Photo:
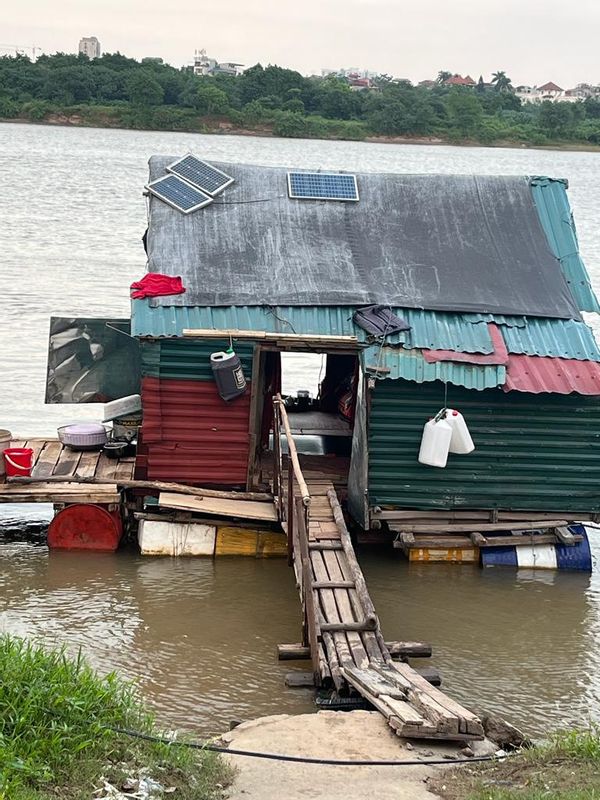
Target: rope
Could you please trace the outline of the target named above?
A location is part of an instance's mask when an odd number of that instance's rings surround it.
[[[336,766],[412,766],[443,765],[450,766],[456,764],[504,760],[509,754],[501,756],[492,755],[458,759],[448,758],[437,759],[389,760],[332,759],[300,756],[235,749],[217,745],[207,742],[177,741],[165,737],[146,734],[128,729],[106,726],[112,732],[143,740],[167,745],[207,751],[216,753],[295,763]]]

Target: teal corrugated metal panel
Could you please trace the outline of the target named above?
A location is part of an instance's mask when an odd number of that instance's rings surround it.
[[[210,353],[226,349],[230,343],[224,340],[206,341],[176,339],[178,340],[165,339],[158,341],[142,343],[142,375],[160,378],[198,380],[213,380],[213,375],[210,363]],[[252,343],[236,343],[235,352],[239,356],[247,381],[251,378],[253,347]]]
[[[545,356],[582,360],[600,361],[600,351],[591,328],[586,323],[569,320],[547,319],[529,317],[525,327],[510,327],[502,328],[502,333],[509,353]]]
[[[447,467],[442,469],[420,465],[417,460],[424,423],[443,406],[444,388],[443,384],[411,384],[404,381],[381,381],[372,389],[369,427],[369,504],[415,509],[439,509],[462,508],[597,512],[600,508],[600,398],[550,395],[536,396],[492,390],[476,393],[452,386],[448,387],[448,406],[458,408],[464,415],[477,448],[469,455],[450,455]]]
[[[477,324],[478,323],[494,323],[500,326],[517,327],[524,327],[527,323],[527,317],[523,316],[512,316],[493,314],[470,313],[462,315],[466,321]]]
[[[367,372],[369,367],[381,367],[389,369],[381,378],[394,380],[401,379],[421,383],[441,381],[472,389],[480,390],[501,386],[506,381],[506,370],[505,366],[489,365],[476,365],[454,362],[443,362],[427,363],[419,350],[409,351],[399,348],[370,346],[361,353],[362,364]]]
[[[543,227],[553,252],[560,261],[563,273],[580,310],[591,312],[600,312],[600,306],[591,285],[589,276],[580,255],[574,220],[569,204],[564,181],[541,177],[532,179],[531,185],[534,201]]]
[[[367,333],[352,322],[354,308],[341,306],[327,307],[268,307],[252,306],[230,307],[153,307],[145,300],[133,300],[132,305],[132,335],[139,337],[181,337],[184,329],[225,328],[308,334],[337,335],[356,335],[361,342],[367,341]],[[394,309],[395,313],[406,320],[412,330],[387,337],[391,343],[399,343],[408,348],[420,348],[443,349],[487,354],[493,352],[493,346],[486,325],[467,322],[461,314],[452,314],[411,309]]]

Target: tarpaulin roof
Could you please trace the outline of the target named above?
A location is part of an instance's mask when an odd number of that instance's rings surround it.
[[[148,239],[149,271],[181,276],[187,291],[182,296],[153,299],[155,305],[215,306],[220,305],[270,305],[337,306],[379,303],[408,308],[572,318],[581,318],[556,256],[551,251],[534,203],[528,177],[367,174],[358,175],[359,202],[341,202],[289,199],[286,168],[215,163],[236,181],[208,206],[186,216],[155,197],[151,197]],[[160,178],[174,157],[153,157],[150,161],[150,180]]]

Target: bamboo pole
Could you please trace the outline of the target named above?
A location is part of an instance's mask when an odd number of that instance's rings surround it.
[[[333,335],[268,332],[256,330],[228,329],[219,330],[211,329],[183,329],[183,337],[188,338],[221,339],[235,338],[240,339],[265,340],[272,340],[301,343],[305,342],[358,344],[358,338],[353,335]]]
[[[275,400],[278,406],[286,437],[288,443],[289,455],[297,480],[303,504],[306,506],[310,506],[310,494],[303,476],[295,444],[281,395],[277,394]]]

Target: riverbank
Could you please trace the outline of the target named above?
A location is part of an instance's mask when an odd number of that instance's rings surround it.
[[[600,731],[596,728],[563,732],[555,735],[545,744],[537,746],[499,762],[495,761],[469,767],[456,768],[435,776],[430,785],[431,791],[444,800],[541,800],[546,797],[555,800],[596,800],[600,795]]]
[[[5,800],[87,800],[92,796],[98,800],[135,796],[143,800],[172,793],[182,800],[217,800],[233,774],[220,758],[211,753],[166,745],[143,738],[157,734],[155,720],[139,699],[134,686],[122,680],[114,672],[102,678],[79,656],[72,658],[63,650],[47,650],[17,637],[1,636],[0,641],[0,674],[3,680],[0,695],[0,799]],[[116,729],[131,729],[141,733],[142,738],[130,738],[118,733]]]
[[[12,123],[66,127],[182,133],[194,133],[212,135],[228,135],[271,138],[307,138],[337,141],[350,141],[380,144],[442,146],[462,148],[482,147],[494,149],[514,149],[574,152],[600,152],[600,144],[579,141],[561,140],[546,142],[529,142],[516,139],[500,139],[493,141],[482,141],[475,138],[462,138],[438,136],[391,136],[371,135],[361,122],[352,123],[341,120],[318,120],[329,124],[299,126],[297,130],[278,128],[276,124],[265,122],[240,125],[224,117],[198,116],[190,112],[184,120],[171,121],[168,113],[157,121],[137,116],[123,115],[120,109],[94,106],[80,106],[61,110],[45,112],[40,108],[32,115],[7,118],[0,117],[0,123]]]

